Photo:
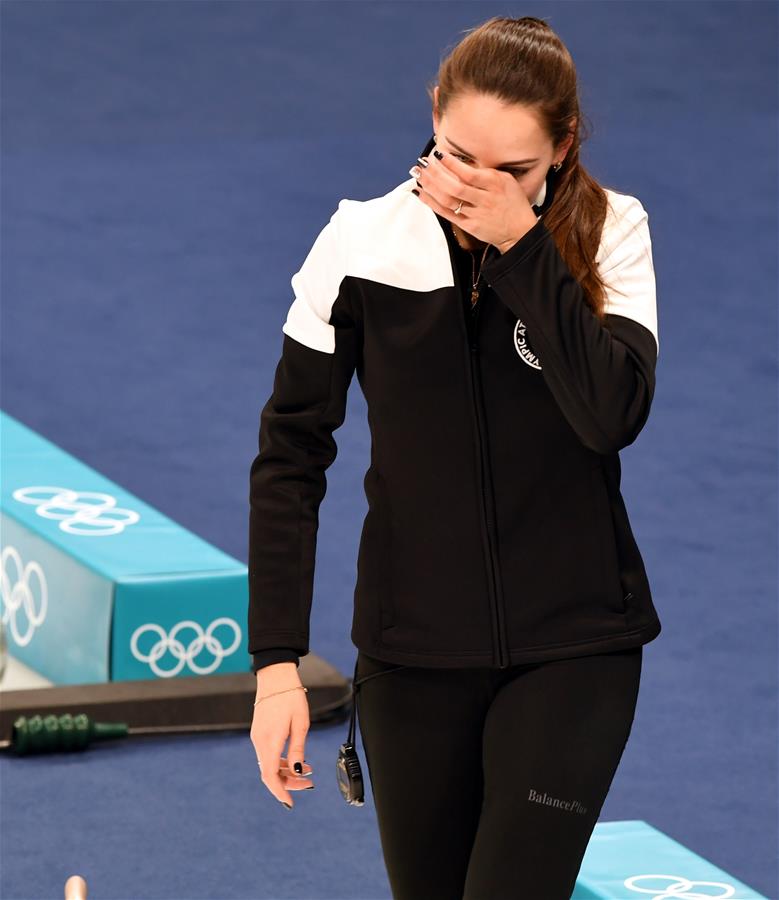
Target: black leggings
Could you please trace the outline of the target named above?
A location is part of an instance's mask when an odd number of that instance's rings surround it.
[[[359,729],[376,810],[384,860],[394,900],[569,900],[587,846],[629,736],[637,703],[643,647],[501,669],[398,666],[358,652],[354,680],[379,671],[396,670],[358,685],[355,694]]]

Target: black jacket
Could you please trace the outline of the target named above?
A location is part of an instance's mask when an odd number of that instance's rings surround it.
[[[620,490],[620,450],[633,442],[646,422],[654,392],[658,344],[655,282],[647,213],[635,197],[606,189],[610,203],[596,261],[609,286],[605,328],[590,310],[542,218],[504,255],[490,245],[482,271],[481,298],[470,312],[471,254],[458,246],[449,223],[410,192],[416,181],[410,177],[385,195],[362,202],[343,198],[290,282],[295,294],[286,318],[272,393],[260,415],[259,451],[250,468],[248,636],[255,668],[309,653],[309,631],[319,507],[326,490],[325,471],[337,455],[333,433],[344,421],[347,391],[355,371],[367,402],[372,460],[363,480],[368,504],[359,546],[351,637],[356,648],[390,662],[424,666],[506,666],[627,648],[652,641],[662,630]],[[431,137],[420,156],[435,147]]]

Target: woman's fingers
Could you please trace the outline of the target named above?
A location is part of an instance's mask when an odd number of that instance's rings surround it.
[[[308,705],[304,698],[303,703],[299,704],[291,719],[289,731],[289,743],[287,753],[287,764],[295,774],[303,774],[305,755],[305,743],[310,724]]]
[[[289,765],[287,757],[281,755],[279,769],[284,770],[282,774],[292,774],[301,777],[296,773],[295,773]],[[311,774],[313,770],[311,765],[304,762],[303,765],[303,770],[302,774],[306,776]]]
[[[424,158],[429,164],[425,167],[417,165],[408,171],[417,178],[417,183],[441,206],[453,208],[462,200],[473,206],[483,198],[483,190],[473,182],[480,177],[472,168],[453,157],[446,155],[447,163],[440,160],[434,155]]]
[[[282,780],[287,791],[295,791],[306,790],[313,787],[313,782],[311,779],[304,776],[294,775],[286,775],[282,774]]]
[[[417,186],[425,191],[426,195],[434,201],[437,205],[442,206],[446,204],[450,204],[456,205],[459,200],[455,202],[453,196],[445,191],[442,185],[434,178],[428,175],[429,169],[421,169],[418,165],[409,170],[411,174],[415,176],[417,180]]]
[[[261,773],[261,779],[268,789],[277,800],[290,806],[292,805],[285,781],[280,772],[280,765],[281,753],[286,739],[283,735],[273,740],[268,738],[262,742],[258,757]]]
[[[299,774],[291,770],[286,757],[281,757],[280,764],[279,773],[287,790],[299,790],[308,789],[313,783],[310,777],[314,771],[308,763],[303,763],[303,773]]]

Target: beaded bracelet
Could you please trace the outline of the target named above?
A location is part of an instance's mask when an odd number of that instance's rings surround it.
[[[303,686],[296,686],[296,687],[288,689],[281,691],[274,692],[256,700],[253,705],[255,706],[263,700],[275,695],[278,694],[293,690],[301,689],[307,693],[308,689]]]

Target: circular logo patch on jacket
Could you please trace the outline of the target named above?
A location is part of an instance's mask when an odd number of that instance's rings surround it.
[[[526,334],[526,325],[518,318],[513,333],[514,345],[521,359],[526,363],[532,367],[539,370],[542,368],[539,358],[532,349],[528,341]]]

